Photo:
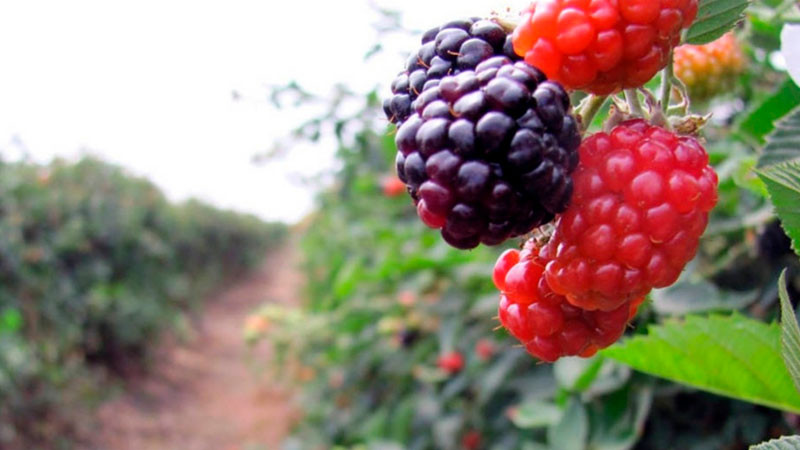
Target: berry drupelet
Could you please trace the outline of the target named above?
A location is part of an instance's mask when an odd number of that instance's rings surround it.
[[[400,73],[391,84],[392,96],[384,101],[383,106],[387,118],[391,122],[399,125],[411,116],[413,109],[412,104],[426,88],[436,84],[444,76],[457,74],[464,70],[473,70],[481,62],[493,56],[504,55],[518,60],[511,47],[511,39],[499,25],[491,21],[473,18],[468,20],[456,20],[429,30],[423,35],[421,48],[410,56],[406,66],[406,70]]]

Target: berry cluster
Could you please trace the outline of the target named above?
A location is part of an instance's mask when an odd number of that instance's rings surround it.
[[[456,248],[469,249],[481,244],[496,245],[511,237],[519,236],[550,220],[566,208],[572,193],[571,174],[577,165],[580,136],[576,119],[570,113],[570,99],[561,86],[548,81],[540,71],[508,56],[495,56],[508,41],[502,28],[490,21],[463,22],[463,27],[449,25],[423,38],[423,49],[409,63],[409,75],[401,74],[393,89],[397,92],[389,102],[387,116],[401,122],[396,135],[397,154],[396,165],[398,176],[407,186],[422,221],[431,228],[440,229],[444,240]],[[433,71],[439,60],[450,61],[446,72]],[[475,41],[484,42],[484,52],[474,53]],[[394,107],[412,100],[409,109]],[[427,80],[411,83],[405,81],[417,78]]]
[[[640,303],[652,288],[667,286],[675,282],[683,268],[694,255],[717,197],[717,176],[708,163],[708,154],[694,138],[677,135],[639,119],[623,122],[608,133],[598,133],[585,140],[580,147],[580,163],[574,175],[575,190],[570,207],[559,218],[553,234],[547,243],[536,249],[531,240],[521,254],[511,251],[501,256],[495,267],[494,282],[502,292],[499,317],[502,323],[514,336],[524,342],[529,352],[548,362],[564,355],[587,356],[617,340]]]
[[[500,322],[534,355],[547,362],[566,355],[590,356],[617,341],[650,290],[674,283],[689,260],[694,257],[710,211],[717,201],[717,177],[701,144],[692,137],[678,135],[641,119],[631,119],[581,141],[579,122],[571,113],[570,99],[564,87],[602,95],[642,86],[665,66],[682,33],[695,20],[699,0],[534,0],[511,37],[495,22],[475,19],[452,22],[424,33],[420,50],[410,57],[405,71],[392,82],[392,97],[384,102],[385,115],[396,127],[396,172],[414,201],[419,217],[429,227],[439,229],[446,243],[461,249],[497,244],[556,219],[554,231],[547,242],[528,241],[522,251],[510,250],[501,255],[494,269],[494,283],[502,293],[499,308]],[[689,77],[704,73],[716,78],[729,69],[741,70],[741,54],[723,55],[735,42],[730,34],[709,48],[683,47],[676,51],[676,72],[691,86]],[[447,354],[439,359],[439,367],[453,374],[464,366],[460,355]]]
[[[642,86],[667,64],[671,49],[679,43],[682,30],[690,26],[697,14],[698,0],[535,0],[524,14],[521,23],[513,33],[513,48],[517,54],[524,57],[526,62],[544,71],[550,79],[560,82],[569,89],[580,89],[596,94],[608,94],[624,88],[633,88]]]
[[[745,63],[745,56],[733,33],[731,32],[713,42],[703,45],[683,45],[676,48],[674,54],[674,67],[676,76],[686,85],[692,100],[706,100],[716,95],[730,90],[734,85],[737,77],[743,71]]]

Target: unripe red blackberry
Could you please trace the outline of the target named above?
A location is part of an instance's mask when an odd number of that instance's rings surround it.
[[[407,184],[421,219],[430,227],[440,229],[445,240],[455,247],[465,249],[476,247],[480,243],[496,245],[511,237],[522,235],[551,219],[566,208],[572,192],[571,174],[577,164],[577,151],[580,141],[577,120],[569,113],[571,101],[561,86],[548,81],[540,71],[520,61],[516,62],[505,56],[495,56],[480,63],[474,69],[447,76],[425,88],[414,102],[412,115],[399,128],[396,135],[398,176]]]
[[[682,30],[689,27],[697,14],[698,0],[534,0],[523,16],[520,24],[514,32],[513,46],[517,54],[524,57],[526,62],[544,71],[550,78],[559,82],[569,89],[580,89],[596,94],[608,94],[624,88],[634,88],[642,86],[667,64],[670,52],[679,42]]]
[[[709,164],[708,154],[695,138],[679,135],[641,120],[630,120],[618,125],[609,133],[598,133],[584,140],[580,148],[580,164],[574,175],[575,190],[570,207],[559,219],[551,239],[538,253],[547,263],[545,273],[549,286],[573,305],[582,309],[609,311],[646,294],[653,288],[665,287],[675,282],[686,264],[694,257],[702,234],[708,222],[708,214],[717,202],[717,175]]]
[[[524,251],[508,250],[497,261],[493,277],[496,287],[502,292],[499,308],[499,318],[503,326],[524,345],[528,352],[544,361],[552,362],[563,356],[592,356],[600,349],[607,347],[618,340],[624,332],[626,326],[645,297],[634,298],[610,311],[588,311],[571,305],[564,296],[554,293],[543,274],[547,261],[539,256],[537,248],[529,241]]]

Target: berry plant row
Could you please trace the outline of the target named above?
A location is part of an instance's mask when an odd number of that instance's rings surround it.
[[[792,414],[800,413],[800,394],[794,384],[800,361],[790,298],[800,287],[800,262],[790,246],[800,242],[800,113],[800,90],[782,65],[781,31],[800,16],[794,1],[560,1],[538,0],[520,12],[451,21],[426,32],[388,89],[346,99],[361,108],[357,114],[335,106],[294,133],[315,141],[331,125],[341,165],[302,238],[309,281],[307,303],[297,311],[271,305],[258,311],[246,336],[254,341],[267,336],[275,346],[274,369],[298,386],[305,412],[290,441],[308,446],[358,448],[385,446],[401,448],[620,449],[739,448],[800,431]]]

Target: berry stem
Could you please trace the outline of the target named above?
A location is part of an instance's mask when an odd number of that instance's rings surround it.
[[[512,33],[520,23],[507,16],[503,16],[499,15],[494,15],[489,19],[494,22],[503,28],[506,33]]]
[[[589,95],[582,103],[579,107],[579,114],[581,125],[581,132],[585,132],[590,127],[593,120],[596,115],[602,108],[607,100],[608,96]]]
[[[634,89],[625,89],[624,93],[626,101],[630,109],[630,113],[635,117],[645,118],[645,115],[642,106],[639,99],[637,91]]]
[[[691,100],[689,95],[687,86],[677,77],[673,75],[672,80],[673,85],[680,94],[682,98],[682,102],[677,106],[680,106],[682,115],[687,115],[691,109]]]
[[[668,111],[670,103],[670,98],[672,90],[672,81],[674,77],[674,65],[673,50],[670,50],[670,53],[668,57],[668,64],[663,70],[661,76],[661,92],[660,99],[663,111]]]

